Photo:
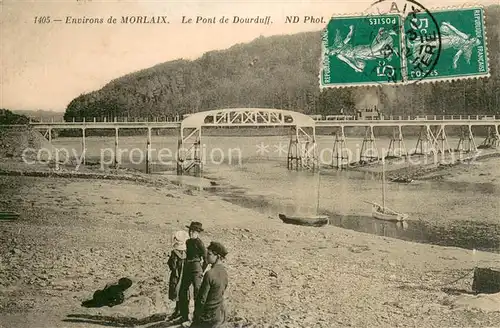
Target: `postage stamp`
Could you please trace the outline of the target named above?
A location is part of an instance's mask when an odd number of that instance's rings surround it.
[[[415,0],[400,0],[396,1],[382,0],[376,0],[370,7],[368,11],[373,15],[379,15],[387,13],[396,14],[396,13],[402,17],[402,22],[401,31],[403,43],[401,46],[401,57],[403,58],[402,73],[402,80],[399,84],[407,84],[416,83],[427,78],[429,76],[434,73],[434,68],[437,64],[441,53],[441,36],[438,23],[434,17],[432,12]],[[432,42],[431,46],[420,48],[417,45],[417,49],[423,53],[419,56],[415,56],[412,62],[413,66],[409,67],[407,58],[409,53],[415,55],[415,51],[407,46],[408,40],[414,43],[419,39]],[[407,79],[409,74],[413,74],[414,78],[411,80]],[[408,72],[410,68],[413,72]]]
[[[408,81],[421,80],[425,74],[425,80],[446,80],[471,77],[484,77],[489,76],[489,65],[488,61],[483,8],[477,7],[475,8],[462,8],[446,10],[432,11],[432,15],[439,27],[439,32],[428,29],[432,25],[425,13],[420,12],[407,16],[404,21],[405,41],[406,50],[405,54],[406,66],[408,70]],[[435,61],[435,65],[430,66]]]
[[[401,16],[396,14],[387,15],[344,17],[333,17],[323,31],[322,36],[322,54],[320,72],[320,87],[365,85],[377,83],[396,83],[402,81],[402,71],[403,59],[401,55],[401,46],[402,42],[400,29],[401,23]]]
[[[486,77],[490,75],[489,69],[487,43],[483,8],[478,6],[446,9],[427,9],[415,0],[403,0],[397,1],[377,0],[370,7],[365,15],[333,17],[322,32],[322,52],[320,72],[320,88],[376,85],[385,84],[401,85],[421,82],[431,82],[480,77]]]

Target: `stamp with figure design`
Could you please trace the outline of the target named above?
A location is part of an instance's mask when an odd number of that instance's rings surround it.
[[[338,17],[333,17],[323,31],[322,36],[322,54],[320,72],[320,87],[335,87],[392,83],[401,82],[402,78],[401,68],[403,64],[401,53],[401,16],[396,14],[389,14],[376,16]]]
[[[427,74],[423,80],[430,81],[489,76],[489,67],[483,8],[478,7],[474,8],[464,8],[444,10],[432,10],[432,14],[439,27],[441,45],[438,45],[439,39],[436,33],[431,33],[427,30],[430,23],[425,13],[415,13],[406,17],[404,23],[406,54],[406,65],[408,69],[408,81],[422,80],[422,74]],[[428,69],[433,58],[440,56],[432,69]]]

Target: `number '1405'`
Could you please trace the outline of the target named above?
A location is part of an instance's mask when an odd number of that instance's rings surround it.
[[[51,22],[51,20],[50,16],[35,16],[34,19],[34,23],[37,24],[47,24]]]

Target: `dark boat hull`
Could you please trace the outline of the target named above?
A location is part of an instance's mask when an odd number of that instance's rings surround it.
[[[409,183],[413,182],[413,179],[407,178],[394,178],[390,179],[391,182],[400,183]]]
[[[283,214],[279,214],[279,217],[284,223],[305,226],[310,226],[319,227],[327,225],[330,222],[327,216],[304,217],[295,217],[287,216]]]

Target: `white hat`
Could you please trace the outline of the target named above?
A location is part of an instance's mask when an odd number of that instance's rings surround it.
[[[189,236],[187,232],[183,231],[176,231],[172,236],[172,240],[173,248],[179,250],[186,250],[186,240],[189,239]]]

